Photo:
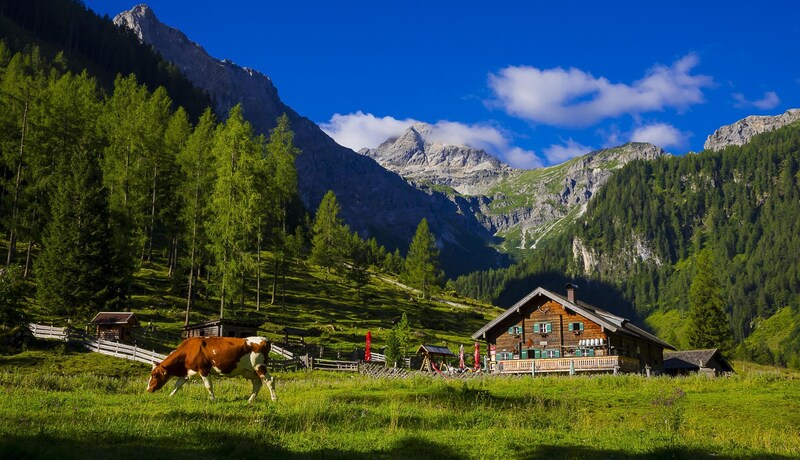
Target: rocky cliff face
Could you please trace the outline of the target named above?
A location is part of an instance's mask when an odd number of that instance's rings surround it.
[[[633,160],[652,160],[668,154],[662,148],[646,143],[630,143],[617,147],[599,150],[556,166],[530,171],[513,171],[505,178],[494,185],[488,192],[489,198],[480,203],[480,218],[486,227],[496,234],[506,236],[509,241],[506,248],[511,250],[513,244],[519,249],[530,249],[552,232],[561,228],[582,214],[586,206],[616,170]]]
[[[780,115],[774,116],[749,116],[732,124],[721,127],[708,137],[704,145],[704,149],[717,151],[732,145],[740,146],[745,144],[754,136],[765,132],[769,132],[794,122],[800,119],[800,109],[791,109]]]
[[[447,186],[464,195],[483,195],[497,182],[512,173],[513,169],[485,151],[461,145],[451,145],[438,142],[432,136],[432,126],[424,124],[415,124],[399,137],[390,139],[373,149],[362,149],[359,153],[374,159],[384,167],[416,182]]]
[[[415,189],[399,176],[383,168],[373,160],[337,144],[310,120],[299,115],[280,100],[277,90],[268,77],[254,70],[237,66],[233,62],[213,58],[199,45],[188,39],[183,33],[160,22],[147,5],[139,5],[118,15],[113,21],[118,25],[133,30],[143,42],[148,43],[167,60],[175,64],[195,86],[208,92],[215,101],[215,112],[222,119],[236,103],[241,103],[245,116],[257,132],[267,134],[275,126],[278,115],[286,113],[295,132],[295,143],[303,150],[297,160],[300,196],[307,209],[314,211],[329,188],[335,192],[342,209],[341,215],[348,224],[362,236],[373,236],[389,247],[407,247],[420,220],[427,218],[442,250],[443,267],[452,275],[495,265],[498,255],[485,244],[491,236],[472,214],[462,209],[463,201],[449,199],[442,194]]]

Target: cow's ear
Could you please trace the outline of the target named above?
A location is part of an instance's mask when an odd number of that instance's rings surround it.
[[[161,363],[157,361],[153,361],[153,364],[152,369],[154,369]]]

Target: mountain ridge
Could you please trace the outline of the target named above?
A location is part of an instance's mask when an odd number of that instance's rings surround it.
[[[363,237],[375,236],[380,242],[390,248],[406,248],[420,220],[426,217],[441,246],[443,267],[451,274],[497,265],[499,255],[488,246],[491,236],[472,214],[462,209],[464,203],[435,192],[418,190],[397,175],[383,168],[373,160],[338,144],[309,119],[298,114],[280,99],[277,88],[267,76],[256,71],[238,66],[230,61],[215,59],[182,32],[160,22],[150,7],[142,4],[115,16],[114,24],[134,30],[143,42],[148,43],[168,61],[176,65],[191,82],[211,95],[215,102],[214,111],[224,120],[229,109],[240,102],[244,115],[256,132],[266,134],[274,127],[278,116],[284,112],[289,117],[296,144],[302,151],[295,162],[298,172],[300,197],[307,210],[315,210],[326,192],[331,189],[336,193],[345,222]]]

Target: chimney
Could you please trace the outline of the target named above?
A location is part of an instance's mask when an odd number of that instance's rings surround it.
[[[574,284],[570,283],[565,284],[565,286],[567,294],[567,300],[570,302],[575,303],[576,299],[575,298],[575,290],[577,290],[578,286]]]

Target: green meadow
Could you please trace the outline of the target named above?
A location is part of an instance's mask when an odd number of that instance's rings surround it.
[[[279,401],[271,402],[265,389],[253,405],[246,404],[250,384],[242,379],[214,381],[218,401],[210,402],[201,383],[188,384],[173,398],[168,397],[170,384],[155,395],[144,392],[148,366],[53,345],[0,358],[0,458],[33,458],[84,459],[133,458],[356,458],[448,459],[453,458],[797,458],[800,453],[800,374],[737,362],[738,374],[717,380],[698,377],[648,379],[638,376],[520,377],[485,376],[466,380],[448,380],[420,375],[402,380],[375,379],[359,375],[309,371],[275,374]]]

